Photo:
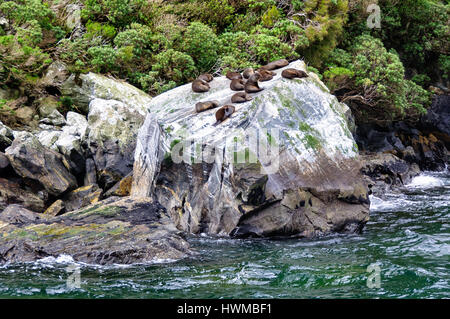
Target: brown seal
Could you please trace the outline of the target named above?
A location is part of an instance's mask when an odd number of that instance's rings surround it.
[[[288,68],[288,69],[283,70],[281,75],[282,75],[283,78],[291,79],[296,78],[301,78],[308,77],[308,75],[302,70],[300,70],[292,68]]]
[[[230,86],[231,90],[236,91],[240,91],[244,90],[245,83],[244,80],[240,79],[233,79],[230,84]]]
[[[275,72],[263,69],[258,69],[257,71],[261,76],[259,80],[260,81],[262,82],[272,80],[273,78],[276,74]]]
[[[253,68],[248,68],[244,69],[244,70],[242,74],[245,79],[247,79],[252,75],[253,75],[255,71],[254,70]]]
[[[207,82],[211,82],[213,80],[213,76],[210,74],[206,73],[201,75],[196,79],[202,80]]]
[[[228,73],[227,71],[226,77],[231,80],[238,79],[242,79],[242,75],[241,74],[237,72],[233,72],[229,71]]]
[[[269,63],[261,68],[267,70],[272,70],[284,67],[290,64],[289,63],[286,59],[281,59]]]
[[[245,92],[239,92],[235,94],[231,97],[231,102],[234,103],[241,103],[249,101],[253,99],[250,95]]]
[[[263,88],[260,88],[258,84],[258,81],[261,75],[259,73],[255,73],[249,78],[245,84],[245,92],[250,93],[255,93],[263,90]]]
[[[195,92],[200,93],[209,91],[210,87],[208,83],[205,81],[198,79],[197,79],[192,82],[192,90]]]
[[[219,102],[217,101],[207,101],[205,102],[200,102],[196,103],[195,108],[196,112],[199,113],[210,109],[213,108],[219,107]]]
[[[235,107],[232,105],[225,105],[219,109],[216,113],[215,115],[217,120],[216,125],[222,122],[229,117],[235,112]]]

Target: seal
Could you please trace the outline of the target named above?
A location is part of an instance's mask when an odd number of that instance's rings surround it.
[[[245,84],[244,80],[240,79],[233,79],[230,84],[230,89],[234,91],[240,91],[244,90],[245,86]]]
[[[200,93],[209,91],[210,87],[208,83],[205,81],[198,79],[197,79],[192,82],[192,90],[195,92]]]
[[[272,70],[284,67],[290,64],[289,63],[286,59],[281,59],[269,63],[261,68],[267,70]]]
[[[222,122],[228,118],[229,117],[235,112],[235,107],[232,105],[224,105],[217,111],[215,115],[216,117],[216,121],[218,121],[214,124],[216,125]]]
[[[219,102],[217,101],[207,101],[203,102],[200,102],[196,103],[195,107],[195,111],[198,113],[214,108],[219,107]]]
[[[226,77],[231,80],[238,79],[242,79],[242,75],[241,74],[237,72],[233,72],[229,71],[228,73],[227,71]]]
[[[260,81],[262,82],[272,80],[273,78],[276,74],[275,72],[263,69],[258,69],[257,71],[261,76],[259,80]]]
[[[288,69],[283,70],[281,75],[282,75],[283,78],[292,79],[297,78],[301,78],[308,77],[308,75],[302,70],[300,70],[292,68],[288,68]]]
[[[263,88],[260,88],[258,84],[258,81],[261,75],[258,73],[256,73],[251,76],[250,77],[245,84],[244,88],[246,93],[254,93],[259,92],[263,90]]]
[[[253,68],[248,68],[244,69],[244,70],[242,74],[245,79],[247,79],[252,75],[253,75],[255,71],[254,70]]]
[[[214,79],[212,75],[207,73],[201,75],[196,79],[202,80],[207,82],[211,82]]]
[[[231,97],[231,102],[234,103],[241,103],[249,101],[253,99],[250,95],[245,92],[239,92],[235,94]]]

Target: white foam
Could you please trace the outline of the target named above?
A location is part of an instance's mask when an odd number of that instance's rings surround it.
[[[444,186],[444,182],[441,180],[439,178],[427,175],[421,175],[414,178],[413,179],[410,184],[406,185],[406,187],[411,188],[431,188],[440,187]]]

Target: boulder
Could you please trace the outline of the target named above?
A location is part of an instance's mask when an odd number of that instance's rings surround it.
[[[72,98],[75,104],[82,112],[87,113],[89,112],[89,103],[96,98],[107,100],[115,100],[124,103],[128,108],[140,113],[145,114],[148,106],[152,98],[144,92],[125,82],[118,80],[116,80],[99,74],[91,73],[79,75],[79,81],[75,75],[71,75],[63,84],[60,88],[62,95],[68,96]]]
[[[130,196],[131,192],[132,182],[133,184],[133,178],[132,173],[130,173],[120,181],[115,184],[112,188],[105,193],[105,197],[116,196],[122,196],[122,197],[126,196]]]
[[[2,172],[10,166],[9,160],[3,152],[0,152],[0,172]]]
[[[106,190],[113,186],[132,171],[134,159],[134,152],[136,143],[137,133],[144,120],[144,112],[131,108],[126,104],[119,101],[113,100],[94,99],[90,104],[89,108],[88,123],[88,132],[85,137],[85,143],[90,154],[88,157],[92,157],[94,161],[97,171],[99,185]]]
[[[37,102],[37,108],[39,113],[42,118],[48,117],[53,111],[58,110],[59,106],[58,99],[52,96],[41,97]]]
[[[66,121],[63,115],[57,110],[53,110],[47,117],[40,120],[39,122],[45,124],[55,126],[62,126],[66,124]]]
[[[64,81],[68,79],[69,73],[67,69],[67,65],[63,62],[57,60],[52,63],[48,67],[44,76],[40,79],[40,84],[47,88],[47,90],[51,90],[61,86]],[[58,93],[57,91],[50,93]]]
[[[55,144],[59,152],[64,155],[70,162],[71,169],[81,180],[84,175],[86,162],[85,151],[82,145],[82,141],[86,134],[88,126],[88,123],[84,115],[73,112],[68,112],[66,116],[66,125],[62,128],[62,132]]]
[[[151,197],[161,203],[171,215],[177,227],[187,232],[227,235],[242,237],[253,236],[292,236],[309,237],[334,231],[359,231],[369,219],[368,189],[359,170],[358,149],[347,124],[348,106],[339,103],[315,74],[310,73],[308,78],[289,80],[281,77],[282,68],[272,80],[260,83],[264,90],[253,95],[253,100],[235,106],[236,110],[230,118],[216,124],[215,108],[198,114],[194,110],[196,102],[217,100],[222,105],[231,103],[230,99],[234,92],[229,89],[230,81],[224,77],[217,77],[210,83],[211,89],[206,93],[193,93],[190,84],[179,87],[155,97],[149,105],[151,111],[139,132],[136,148],[133,176],[132,196],[136,198]],[[306,70],[305,63],[296,60],[287,67]]]
[[[60,200],[57,200],[51,205],[47,208],[43,214],[47,216],[53,216],[53,217],[61,214],[65,212],[65,205],[63,201],[59,199]]]
[[[11,145],[14,138],[13,132],[10,128],[5,125],[0,121],[0,151],[2,152],[6,151],[4,150]]]
[[[145,199],[137,200],[111,198],[81,210],[50,218],[27,211],[7,208],[6,212],[0,213],[0,263],[11,262],[26,262],[50,256],[56,257],[62,254],[71,255],[75,261],[97,264],[126,264],[147,262],[164,259],[176,260],[191,255],[188,243],[180,236],[163,207],[159,204]]]
[[[366,154],[361,156],[363,165],[361,171],[367,177],[367,181],[370,185],[372,193],[382,196],[387,191],[395,187],[401,187],[411,182],[412,178],[420,174],[420,169],[418,165],[413,163],[413,164],[407,162],[390,153],[378,153],[374,154]],[[411,148],[407,148],[404,153],[407,154],[411,152]]]
[[[15,111],[15,117],[19,119],[20,119],[21,122],[25,124],[28,124],[33,120],[35,112],[34,111],[32,108],[27,106],[22,106],[24,107],[21,107]]]
[[[4,209],[7,205],[12,204],[19,204],[25,208],[30,209],[34,211],[41,212],[44,210],[45,204],[44,200],[36,194],[31,191],[20,188],[22,187],[17,183],[0,177],[0,211]]]
[[[19,132],[16,136],[11,146],[6,149],[5,153],[9,160],[15,172],[21,177],[33,180],[42,185],[49,194],[56,196],[76,187],[77,183],[75,177],[69,171],[69,164],[62,155],[43,146],[35,136],[25,132]]]
[[[84,186],[72,191],[64,196],[64,205],[67,212],[74,211],[98,202],[102,194],[102,190],[96,185],[94,184],[92,185]]]

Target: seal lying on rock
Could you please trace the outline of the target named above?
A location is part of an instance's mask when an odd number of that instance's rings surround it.
[[[263,69],[260,69],[256,71],[261,75],[259,81],[263,82],[264,81],[268,81],[273,79],[273,77],[277,74],[274,72]]]
[[[196,112],[199,113],[207,110],[213,108],[219,107],[219,102],[217,101],[207,101],[205,102],[200,102],[196,103],[195,108]]]
[[[281,75],[282,75],[283,78],[291,79],[296,78],[301,78],[308,77],[308,75],[302,70],[300,70],[292,68],[288,68],[288,69],[283,70]]]
[[[194,92],[201,93],[209,91],[210,87],[209,85],[206,81],[199,79],[197,79],[192,82],[192,89]]]
[[[222,122],[228,118],[229,117],[235,112],[235,107],[232,105],[225,105],[219,109],[216,113],[216,118],[217,122],[214,124],[216,125]]]
[[[230,84],[230,86],[231,90],[236,91],[240,91],[244,90],[245,83],[244,80],[240,79],[233,79]]]
[[[242,74],[245,79],[247,79],[252,75],[253,75],[255,71],[254,70],[253,68],[246,68],[245,70],[244,68],[243,74]]]
[[[254,93],[259,92],[263,90],[263,88],[260,88],[258,84],[258,80],[259,80],[261,76],[259,73],[255,73],[249,78],[245,84],[245,86],[244,88],[246,93]]]
[[[284,67],[290,64],[289,63],[286,59],[281,59],[279,60],[278,60],[271,62],[266,65],[261,67],[261,69],[270,70],[268,71]]]
[[[250,95],[245,92],[239,92],[235,94],[231,97],[231,102],[234,103],[241,103],[249,101],[253,99]]]
[[[213,80],[213,76],[210,74],[206,73],[201,75],[196,79],[202,80],[207,82],[211,82]]]
[[[229,71],[228,73],[227,71],[226,77],[230,80],[238,79],[242,79],[242,75],[241,74],[237,72],[233,72]]]

